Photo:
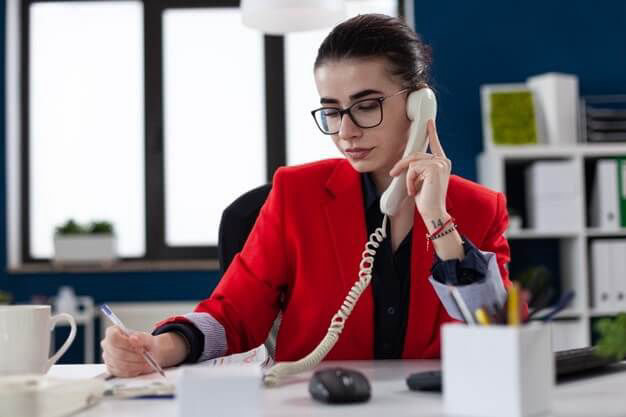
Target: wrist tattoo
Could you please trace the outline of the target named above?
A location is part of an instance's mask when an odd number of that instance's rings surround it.
[[[436,220],[431,220],[433,228],[435,228],[442,227],[444,224],[443,220],[440,218]]]

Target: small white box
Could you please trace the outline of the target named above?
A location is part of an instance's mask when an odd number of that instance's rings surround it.
[[[550,412],[555,375],[553,355],[551,345],[550,327],[539,323],[532,323],[524,326],[470,326],[459,324],[447,324],[443,326],[442,359],[444,407],[447,415],[475,417],[519,417],[538,416]]]
[[[546,142],[553,145],[575,144],[578,140],[578,107],[579,97],[578,78],[574,75],[558,73],[553,72],[534,76],[527,79],[527,84],[533,92],[536,98],[536,104],[545,135]]]
[[[532,164],[525,170],[525,179],[526,187],[525,194],[529,228],[545,231],[569,231],[582,225],[582,207],[580,200],[578,181],[579,177],[575,161],[540,161]]]
[[[260,417],[262,412],[261,396],[262,384],[262,373],[259,365],[240,365],[236,364],[221,366],[210,366],[200,365],[182,367],[176,385],[176,392],[179,412],[178,417],[205,417],[209,415],[224,417]]]

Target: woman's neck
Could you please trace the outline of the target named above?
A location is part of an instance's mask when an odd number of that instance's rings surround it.
[[[384,192],[388,187],[390,185],[393,178],[388,174],[389,170],[382,170],[377,172],[371,172],[371,176],[374,183],[379,194]]]

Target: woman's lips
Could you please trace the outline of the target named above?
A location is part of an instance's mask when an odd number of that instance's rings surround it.
[[[361,160],[366,158],[369,154],[373,148],[349,148],[351,149],[347,149],[343,152],[353,160]]]

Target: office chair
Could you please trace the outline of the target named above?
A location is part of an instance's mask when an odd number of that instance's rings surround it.
[[[224,274],[236,254],[240,252],[242,248],[271,189],[271,184],[268,184],[255,188],[245,193],[232,202],[223,212],[220,221],[218,235],[218,257],[220,268],[220,275]]]
[[[242,195],[235,200],[223,211],[219,226],[218,237],[218,256],[220,268],[220,274],[223,275],[232,261],[235,255],[241,251],[264,203],[271,189],[271,184],[267,184],[251,190]],[[264,344],[272,360],[275,356],[276,337],[281,319],[281,314],[279,313],[272,327]]]

